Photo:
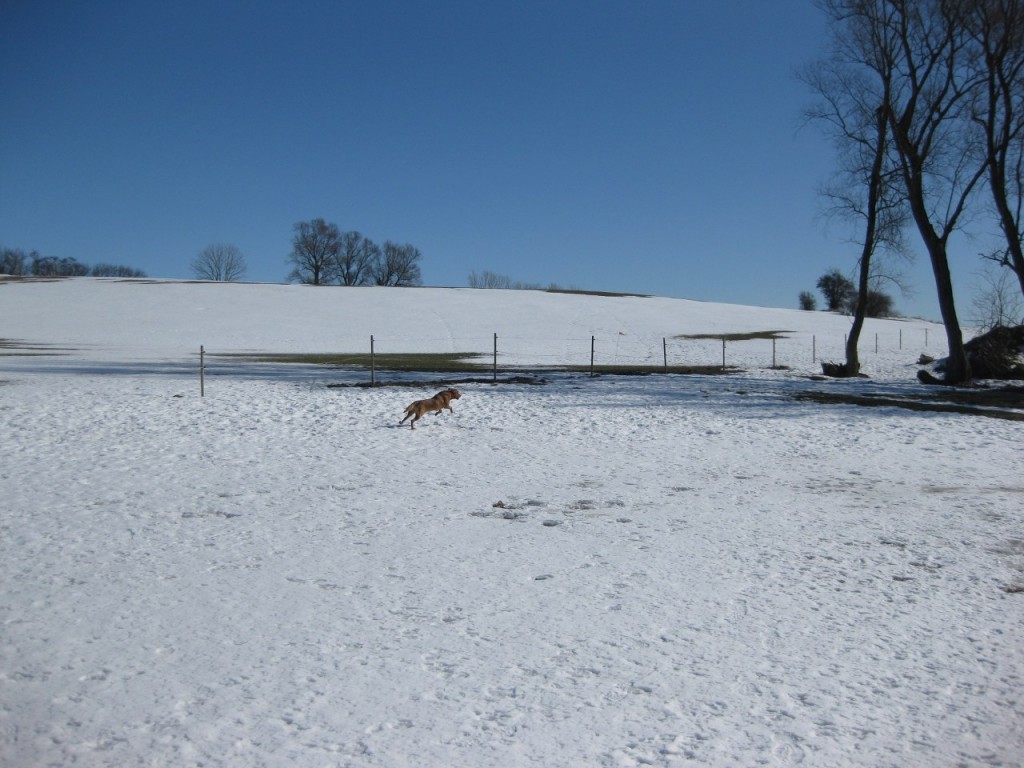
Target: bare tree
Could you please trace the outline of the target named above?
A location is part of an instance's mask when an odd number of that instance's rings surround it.
[[[818,97],[818,103],[808,111],[808,117],[820,123],[832,138],[838,152],[838,169],[831,184],[824,193],[831,206],[830,214],[854,223],[856,234],[853,239],[859,246],[857,286],[836,270],[823,276],[818,283],[831,309],[850,309],[853,316],[851,331],[847,337],[845,366],[836,370],[847,377],[860,374],[859,341],[865,317],[891,311],[891,298],[872,288],[879,272],[878,251],[902,252],[902,234],[906,219],[903,193],[899,186],[890,149],[890,135],[886,110],[892,85],[887,68],[873,73],[863,64],[868,53],[863,43],[862,17],[856,12],[860,3],[849,0],[826,0],[821,4],[829,17],[833,31],[833,56],[804,71],[803,78]],[[888,306],[880,306],[879,295],[888,299]]]
[[[483,289],[508,289],[513,287],[513,281],[509,276],[492,272],[488,270],[484,270],[479,274],[474,271],[469,274],[468,279],[468,285],[470,288]]]
[[[994,207],[1006,241],[1006,249],[994,255],[996,261],[1015,272],[1021,293],[1024,294],[1024,224],[1021,217],[1024,200],[1024,8],[1018,0],[965,0],[952,6],[976,49],[970,60],[980,81],[972,105],[971,117],[982,138],[984,155],[988,165],[988,181]]]
[[[89,268],[84,264],[71,257],[43,257],[33,250],[30,271],[33,276],[52,277],[71,277],[86,276]]]
[[[103,263],[97,263],[90,268],[88,276],[97,277],[143,278],[146,278],[146,272],[133,268],[127,266]]]
[[[944,372],[946,384],[962,384],[970,382],[972,374],[955,305],[952,277],[947,254],[949,238],[959,226],[970,196],[986,171],[987,163],[978,161],[964,124],[971,96],[980,82],[965,65],[970,54],[966,30],[951,10],[955,4],[944,0],[888,0],[883,5],[884,15],[877,17],[879,39],[888,42],[879,48],[895,82],[886,111],[898,155],[911,212],[931,261],[948,347],[948,357]]]
[[[540,290],[545,290],[541,284],[515,280],[507,275],[485,270],[481,273],[471,272],[468,277],[468,284],[469,288],[488,289]],[[558,285],[552,284],[546,290],[561,290]]]
[[[336,260],[336,270],[338,278],[341,284],[347,286],[354,286],[363,285],[369,282],[374,265],[380,257],[381,248],[355,230],[341,233],[340,245]]]
[[[1009,326],[1024,323],[1024,303],[1015,283],[1010,278],[1010,273],[1004,269],[991,267],[980,274],[981,286],[975,295],[973,302],[974,314],[973,321],[983,333],[1000,326]]]
[[[335,224],[325,222],[321,217],[309,221],[299,222],[294,225],[294,234],[292,242],[292,251],[288,257],[294,268],[287,279],[308,284],[319,285],[328,284],[335,279],[337,268],[337,260],[341,245],[341,234]]]
[[[246,263],[244,257],[239,249],[233,245],[227,244],[213,244],[203,249],[191,263],[191,268],[196,278],[201,280],[222,281],[237,281],[244,277],[246,270]]]
[[[381,286],[412,286],[422,284],[420,266],[421,252],[411,244],[400,245],[387,240],[383,245],[379,256],[376,260],[372,272],[372,279],[375,284]]]
[[[985,172],[988,164],[978,156],[967,127],[972,96],[980,81],[970,66],[969,38],[955,8],[960,3],[978,0],[829,0],[829,6],[844,23],[847,47],[858,56],[864,70],[886,97],[880,109],[889,130],[897,168],[911,215],[929,255],[949,350],[944,379],[949,384],[967,383],[972,378],[956,308],[947,251],[949,238],[961,223],[969,199]]]

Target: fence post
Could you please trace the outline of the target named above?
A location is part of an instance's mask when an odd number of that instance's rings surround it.
[[[928,329],[927,327],[923,330],[925,330],[925,346],[927,349],[928,345]]]
[[[773,369],[777,368],[776,357],[776,340],[773,336],[772,341],[772,367]]]
[[[595,340],[595,336],[592,335],[591,340],[590,370],[590,376],[593,377],[594,375],[594,362]]]
[[[722,369],[724,370],[726,367],[726,339],[724,335],[722,338]]]
[[[816,362],[816,336],[812,334],[812,364]]]
[[[371,368],[371,386],[375,386],[375,348],[374,337],[372,334],[370,337],[370,346]]]
[[[205,353],[204,346],[201,344],[200,351],[200,392],[202,398],[205,394]]]
[[[879,336],[877,332],[875,335],[875,351],[876,355],[878,353],[879,345]]]
[[[497,334],[495,331],[493,339],[493,370],[492,383],[496,385],[497,373]]]
[[[902,350],[902,328],[900,328],[899,331],[899,349]]]
[[[665,337],[663,337],[663,356],[664,368],[666,372],[668,368],[667,357],[667,341]]]

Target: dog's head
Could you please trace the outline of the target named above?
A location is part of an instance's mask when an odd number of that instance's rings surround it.
[[[458,390],[453,388],[449,388],[449,389],[445,391],[449,394],[452,399],[461,399],[461,394]]]

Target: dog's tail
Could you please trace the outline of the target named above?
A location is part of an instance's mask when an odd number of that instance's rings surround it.
[[[404,421],[410,417],[415,411],[414,404],[410,404],[405,410],[405,414],[399,423],[400,424],[404,423]]]

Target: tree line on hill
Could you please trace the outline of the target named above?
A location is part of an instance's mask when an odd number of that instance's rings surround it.
[[[348,286],[372,285],[383,286],[413,286],[422,284],[420,263],[422,259],[422,251],[410,244],[400,244],[387,240],[380,246],[357,231],[341,231],[337,225],[319,218],[296,223],[293,228],[292,249],[287,259],[292,268],[287,280],[314,285],[338,284]],[[27,253],[21,249],[1,248],[0,253],[0,274],[20,276],[55,277],[92,276],[109,277],[147,277],[143,271],[128,267],[109,264],[97,264],[91,267],[72,258],[44,257],[34,250]],[[206,246],[191,262],[190,267],[196,279],[216,281],[237,281],[243,279],[247,270],[246,258],[236,246],[224,242]]]
[[[808,66],[802,76],[818,100],[807,113],[834,141],[837,154],[836,173],[825,193],[831,213],[850,223],[858,249],[854,321],[848,339],[843,375],[859,375],[857,345],[872,290],[877,287],[879,258],[906,252],[905,232],[915,228],[931,264],[948,350],[944,384],[968,384],[973,376],[954,299],[953,278],[948,256],[950,237],[968,221],[989,217],[1002,242],[995,252],[982,255],[1010,273],[1024,296],[1024,102],[1024,5],[1018,0],[820,0],[831,29],[831,55]]]
[[[357,231],[343,231],[335,224],[320,218],[295,223],[293,229],[292,248],[286,260],[292,267],[287,281],[313,285],[376,286],[412,286],[422,284],[420,264],[422,257],[420,250],[411,244],[398,244],[388,240],[380,246]],[[240,280],[246,272],[246,261],[239,249],[229,244],[214,244],[201,251],[190,265],[197,279],[224,281]]]
[[[99,263],[90,266],[69,257],[42,256],[35,250],[28,252],[18,248],[0,248],[0,274],[15,276],[54,277],[72,277],[79,276],[136,278],[147,277],[143,271],[122,265]]]

